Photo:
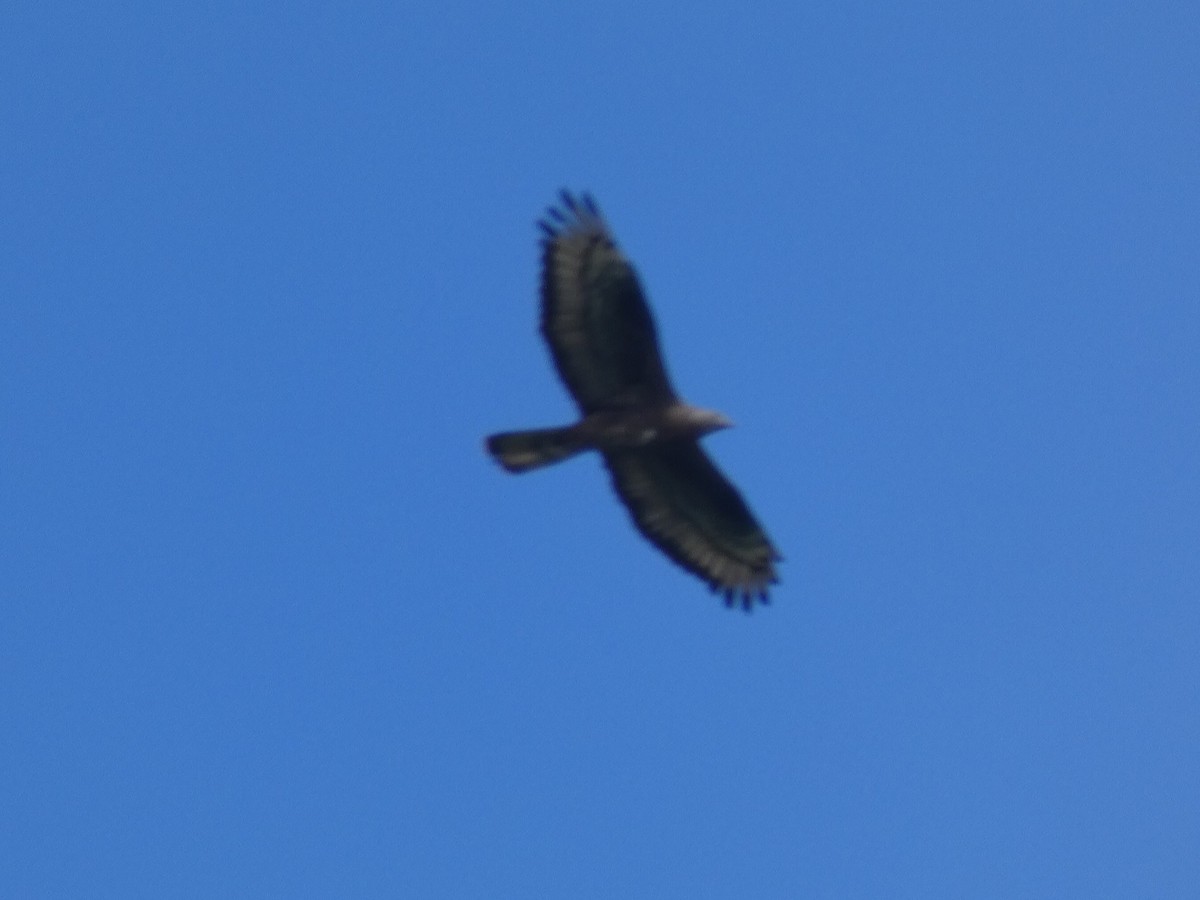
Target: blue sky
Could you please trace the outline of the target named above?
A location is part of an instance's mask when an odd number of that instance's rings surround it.
[[[0,895],[16,897],[1188,897],[1200,882],[1200,303],[1200,17],[1185,4],[520,4],[210,4],[185,8],[133,3],[19,4],[0,29],[0,526]],[[568,421],[574,412],[536,332],[536,220],[561,186],[593,192],[645,282],[680,392],[738,423],[705,441],[786,554],[773,605],[750,616],[728,610],[636,535],[594,456],[519,478],[503,474],[481,451],[487,431]]]

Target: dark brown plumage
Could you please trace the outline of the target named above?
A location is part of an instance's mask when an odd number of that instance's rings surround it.
[[[674,391],[663,365],[654,322],[633,267],[620,252],[593,199],[585,194],[579,200],[563,190],[560,207],[553,207],[539,224],[542,231],[541,331],[549,345],[556,369],[580,409],[582,420],[568,427],[496,434],[487,438],[487,449],[508,472],[525,472],[593,448],[602,454],[617,493],[642,534],[679,565],[703,579],[731,605],[736,602],[749,611],[756,600],[767,603],[769,585],[779,580],[773,564],[781,558],[739,494],[699,446],[699,437],[731,425],[721,414],[686,405]]]

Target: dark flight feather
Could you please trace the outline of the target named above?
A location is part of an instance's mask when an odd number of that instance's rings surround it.
[[[541,328],[558,371],[584,415],[601,410],[639,407],[676,401],[659,352],[656,327],[633,268],[618,249],[593,200],[586,195],[581,203],[564,192],[563,201],[566,211],[550,208],[559,225],[544,222]]]
[[[610,451],[603,454],[615,488],[641,533],[681,566],[707,582],[713,590],[721,592],[728,605],[738,601],[748,610],[756,598],[767,603],[769,585],[778,580],[772,563],[781,559],[739,494],[694,439],[661,443],[637,450]]]

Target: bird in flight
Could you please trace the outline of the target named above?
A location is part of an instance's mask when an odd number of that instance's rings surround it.
[[[539,225],[542,231],[541,332],[549,346],[557,372],[580,409],[581,419],[570,426],[500,433],[486,438],[486,450],[510,473],[523,473],[593,449],[601,453],[616,492],[641,533],[677,564],[704,580],[727,604],[751,610],[755,602],[768,603],[768,587],[779,580],[773,563],[782,559],[740,495],[700,447],[699,438],[732,425],[722,414],[686,404],[672,387],[661,356],[655,324],[633,266],[620,251],[594,200],[587,193],[578,198],[563,190],[560,205],[551,207]]]

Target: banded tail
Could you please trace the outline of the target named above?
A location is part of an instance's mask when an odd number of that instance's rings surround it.
[[[588,445],[580,440],[574,427],[566,427],[501,433],[489,436],[486,442],[487,450],[503,468],[512,473],[520,473],[561,461],[587,449]]]

